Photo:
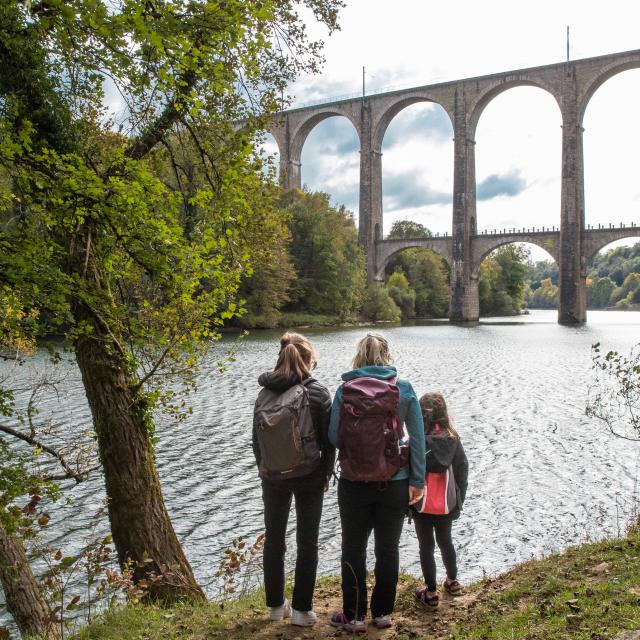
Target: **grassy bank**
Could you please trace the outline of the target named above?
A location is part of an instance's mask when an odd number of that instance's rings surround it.
[[[525,563],[494,579],[486,579],[470,586],[463,597],[452,600],[444,599],[435,613],[417,604],[412,596],[417,580],[407,576],[402,577],[393,628],[383,632],[370,627],[366,637],[392,640],[443,639],[512,640],[548,640],[574,638],[588,640],[614,639],[622,631],[640,628],[640,528],[635,528],[627,537],[574,547],[561,554]],[[339,608],[339,580],[334,578],[320,580],[317,588],[315,606],[320,622],[312,629],[296,628],[287,623],[271,623],[267,621],[261,592],[222,608],[214,604],[195,607],[183,605],[167,609],[140,605],[123,607],[108,613],[102,621],[84,629],[76,636],[76,640],[227,640],[278,640],[300,638],[312,640],[329,637],[348,637],[327,625],[328,615]]]

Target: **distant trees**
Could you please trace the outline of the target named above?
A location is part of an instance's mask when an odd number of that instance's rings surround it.
[[[640,241],[632,246],[618,247],[596,255],[589,266],[587,274],[587,300],[589,308],[603,308],[612,307],[620,309],[635,308],[640,302]]]
[[[525,305],[525,294],[527,287],[529,252],[527,248],[521,245],[509,244],[498,249],[482,262],[479,269],[479,288],[480,310],[481,315],[513,315],[521,312]]]
[[[263,259],[255,261],[251,274],[243,279],[240,290],[246,301],[246,314],[238,321],[248,327],[274,327],[305,316],[322,315],[334,318],[336,322],[356,319],[366,298],[366,270],[363,251],[358,242],[357,230],[351,215],[344,207],[333,208],[326,193],[292,190],[281,194],[277,203],[277,215],[286,225],[286,231],[272,246]]]
[[[532,308],[549,309],[553,309],[557,308],[558,302],[559,287],[553,283],[550,277],[542,280],[537,288],[533,290],[529,289],[526,296],[527,305]]]
[[[326,193],[307,193],[299,191],[291,191],[283,194],[280,205],[288,217],[291,236],[290,255],[296,274],[290,293],[290,301],[287,308],[307,312],[334,315],[343,320],[354,316],[362,306],[364,290],[366,286],[366,274],[363,250],[358,242],[357,230],[352,218],[344,207],[337,208],[330,206],[329,197]]]
[[[449,309],[449,268],[445,261],[432,250],[419,248],[410,248],[400,252],[390,258],[385,271],[390,295],[401,309],[403,319],[415,318],[446,317]],[[389,239],[411,239],[432,237],[431,231],[422,224],[406,220],[401,220],[394,223],[388,236]],[[397,277],[396,274],[401,274],[404,279]]]
[[[639,308],[640,302],[640,241],[632,246],[618,247],[596,255],[588,266],[586,283],[587,297],[587,307],[593,309],[611,308],[622,309]],[[555,308],[557,303],[558,266],[552,261],[540,261],[529,265],[529,274],[528,279],[529,289],[526,293],[526,303],[532,308]]]

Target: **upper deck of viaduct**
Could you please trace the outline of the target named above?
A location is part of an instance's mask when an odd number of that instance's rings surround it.
[[[363,131],[362,110],[364,106],[370,112],[370,146],[372,151],[380,153],[386,129],[395,116],[406,107],[417,102],[430,102],[438,104],[446,111],[453,125],[461,107],[466,121],[467,136],[473,140],[478,122],[484,109],[491,100],[505,90],[518,86],[535,86],[552,94],[563,114],[568,101],[576,101],[578,115],[581,122],[590,98],[606,80],[623,71],[640,67],[640,49],[630,51],[480,76],[324,103],[285,111],[272,117],[269,129],[279,146],[280,154],[295,163],[299,163],[305,140],[313,128],[324,119],[335,116],[343,116],[351,122],[363,147],[363,139],[367,132]],[[567,74],[572,77],[575,92],[567,93]]]

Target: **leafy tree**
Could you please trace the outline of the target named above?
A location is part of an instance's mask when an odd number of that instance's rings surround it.
[[[19,296],[25,317],[40,318],[26,327],[31,336],[53,329],[65,331],[74,350],[91,409],[104,473],[112,531],[120,562],[134,561],[136,581],[155,576],[150,596],[167,600],[203,597],[174,532],[163,501],[153,453],[153,410],[173,407],[166,383],[179,375],[187,384],[192,381],[198,354],[224,319],[238,312],[236,296],[241,274],[251,268],[256,234],[264,244],[263,222],[273,211],[254,149],[254,132],[262,126],[262,116],[282,106],[281,94],[298,73],[317,70],[321,43],[308,42],[293,0],[276,1],[100,0],[8,0],[0,4],[0,216],[0,285]],[[118,124],[103,109],[106,77],[123,98],[127,110]],[[305,0],[320,21],[335,29],[339,0]],[[197,177],[187,180],[181,162],[187,156],[197,158]]]
[[[395,271],[389,278],[387,282],[387,289],[389,295],[400,309],[403,319],[407,319],[415,317],[415,299],[416,295],[414,291],[409,287],[409,283],[406,277],[402,271]]]
[[[265,255],[256,259],[251,274],[243,279],[240,286],[239,293],[246,302],[246,312],[237,320],[241,326],[249,328],[272,328],[276,326],[281,314],[281,309],[290,299],[290,290],[296,276],[295,270],[288,251],[290,239],[288,232],[285,227],[281,237],[275,238]]]
[[[547,309],[557,308],[559,288],[552,282],[551,278],[544,278],[537,289],[533,290],[529,290],[527,300],[528,306],[532,308]]]
[[[529,271],[528,263],[529,253],[526,248],[515,244],[510,244],[495,250],[479,267],[479,287],[480,309],[481,314],[492,315],[513,315],[519,313],[524,307],[524,299]]]
[[[594,280],[589,278],[587,281],[587,305],[591,308],[602,308],[609,305],[615,285],[608,277],[599,277]]]
[[[538,288],[544,279],[549,279],[553,285],[558,285],[559,279],[559,272],[557,264],[553,261],[549,260],[544,260],[529,265],[530,267],[530,277],[529,279],[531,288],[534,290]]]
[[[404,273],[414,294],[412,303],[407,299],[404,304],[407,310],[403,312],[403,317],[443,317],[448,314],[450,293],[449,288],[449,269],[443,259],[430,249],[410,248],[395,254],[389,261],[386,268],[386,273],[390,276],[399,270]],[[402,220],[394,223],[388,237],[392,239],[410,239],[431,237],[433,233],[422,224],[406,220]],[[406,314],[412,305],[413,309],[410,316]]]
[[[432,237],[431,231],[426,227],[420,223],[409,220],[400,220],[393,223],[392,227],[388,235],[388,239],[411,239]]]
[[[289,191],[282,195],[280,205],[288,217],[291,235],[290,255],[297,275],[290,293],[290,302],[287,306],[288,310],[337,315],[342,319],[353,317],[361,307],[366,281],[364,254],[358,242],[357,231],[352,219],[343,208],[337,209],[329,204],[329,195],[319,192]]]
[[[391,321],[396,322],[400,320],[401,315],[401,311],[390,295],[387,288],[374,283],[368,286],[366,292],[366,296],[362,310],[362,314],[365,319],[376,321]]]

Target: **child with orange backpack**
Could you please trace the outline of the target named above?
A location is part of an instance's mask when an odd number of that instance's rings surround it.
[[[438,393],[426,393],[419,400],[423,416],[425,429],[426,461],[425,491],[422,501],[414,506],[414,521],[419,543],[421,564],[426,586],[416,589],[415,596],[421,603],[434,608],[438,606],[439,600],[436,581],[435,546],[437,542],[447,574],[444,584],[445,591],[454,597],[462,593],[462,587],[457,579],[456,551],[452,539],[452,522],[459,517],[466,496],[468,475],[468,461],[458,434],[451,424],[443,396]]]

